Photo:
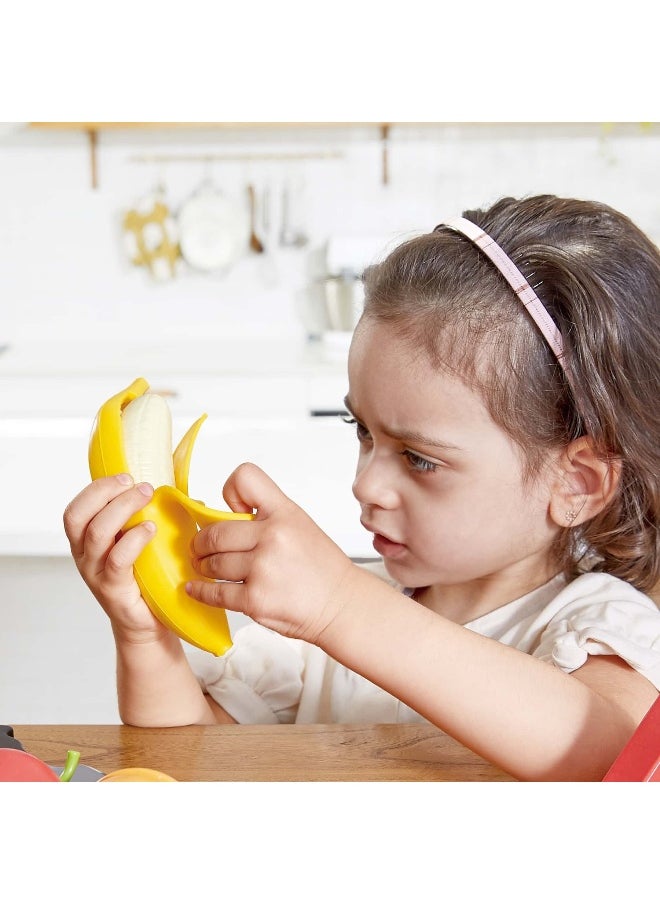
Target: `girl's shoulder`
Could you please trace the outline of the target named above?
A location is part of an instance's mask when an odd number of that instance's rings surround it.
[[[545,607],[546,623],[534,655],[552,662],[569,673],[585,663],[589,655],[617,655],[660,689],[660,610],[652,599],[625,581],[604,573],[591,572],[582,575],[567,584]]]
[[[609,604],[625,604],[628,612],[637,611],[647,611],[655,614],[660,618],[660,610],[652,598],[639,590],[629,583],[612,575],[602,572],[589,572],[583,574],[566,584],[555,599],[565,605],[603,602]]]
[[[605,573],[588,572],[569,582],[560,574],[528,594],[467,624],[470,629],[551,663],[567,672],[574,671],[586,662],[589,655],[618,655],[660,689],[660,610],[651,598],[624,581]]]

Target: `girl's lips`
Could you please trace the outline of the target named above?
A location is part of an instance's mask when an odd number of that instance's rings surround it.
[[[384,558],[395,559],[401,557],[406,551],[406,546],[395,542],[381,535],[376,533],[373,540],[373,548]]]

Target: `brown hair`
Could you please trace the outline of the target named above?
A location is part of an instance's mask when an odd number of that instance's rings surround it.
[[[391,323],[438,367],[449,369],[478,389],[494,421],[509,433],[524,452],[528,478],[539,472],[546,450],[559,447],[582,435],[590,435],[600,457],[621,462],[621,475],[616,494],[606,509],[586,523],[560,532],[555,549],[559,565],[570,578],[586,568],[611,573],[648,592],[660,580],[660,251],[626,216],[603,204],[544,195],[520,199],[504,198],[485,210],[468,210],[462,214],[494,238],[525,276],[561,330],[572,388],[544,338],[495,266],[465,237],[444,227],[401,244],[384,261],[365,270],[365,317]]]

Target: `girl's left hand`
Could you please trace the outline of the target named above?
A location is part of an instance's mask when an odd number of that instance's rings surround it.
[[[243,613],[265,626],[285,635],[317,643],[321,635],[350,597],[353,576],[359,578],[359,570],[334,542],[255,464],[242,464],[229,477],[223,489],[224,500],[236,512],[256,512],[255,520],[218,522],[199,531],[193,541],[193,564],[201,576],[222,582],[194,581],[187,588],[189,595],[204,603]]]

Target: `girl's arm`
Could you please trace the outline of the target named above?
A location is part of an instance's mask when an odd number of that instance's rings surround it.
[[[658,694],[651,684],[616,656],[595,656],[570,676],[552,665],[455,624],[413,602],[387,586],[376,586],[368,574],[369,582],[355,579],[352,596],[318,640],[327,653],[390,692],[461,742],[517,778],[528,780],[597,780],[601,779]]]
[[[196,599],[246,614],[278,632],[315,643],[340,662],[386,690],[458,740],[518,778],[530,780],[584,780],[601,778],[658,694],[651,684],[615,657],[599,657],[571,675],[515,649],[479,635],[432,612],[357,566],[292,502],[254,465],[242,465],[229,479],[224,489],[225,499],[236,512],[257,509],[256,520],[224,522],[202,530],[195,539],[196,566],[201,575],[231,583],[193,582],[189,591]]]
[[[117,684],[120,716],[125,723],[143,726],[165,726],[232,721],[216,703],[209,704],[190,667],[179,639],[155,618],[142,598],[133,574],[133,565],[138,555],[153,536],[155,526],[147,522],[138,525],[116,539],[127,520],[147,503],[154,491],[147,483],[136,486],[127,474],[95,480],[68,505],[64,515],[64,526],[78,570],[110,619],[117,649]]]
[[[171,632],[160,640],[130,641],[123,640],[115,633],[117,656],[117,688],[120,718],[126,724],[148,727],[168,727],[193,724],[214,724],[218,722],[234,721],[215,702],[205,695],[191,670],[180,642]]]

